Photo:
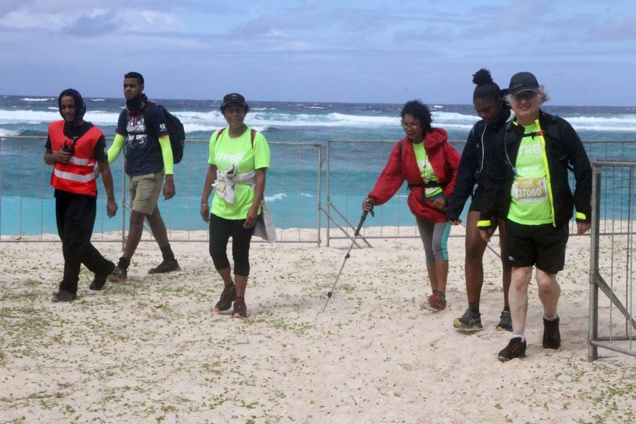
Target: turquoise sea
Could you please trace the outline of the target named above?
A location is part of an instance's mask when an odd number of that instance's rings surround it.
[[[251,109],[245,122],[264,134],[272,146],[272,165],[268,173],[266,198],[279,228],[315,228],[318,197],[324,207],[328,199],[352,221],[357,221],[360,215],[360,202],[371,188],[387,157],[393,142],[403,138],[399,115],[402,104],[364,104],[252,101],[248,99]],[[0,235],[56,233],[52,189],[48,183],[51,169],[42,163],[48,123],[61,119],[57,109],[57,98],[49,96],[0,96]],[[177,196],[172,202],[159,204],[172,229],[206,229],[198,213],[200,194],[207,166],[207,141],[214,130],[225,126],[225,122],[218,109],[219,101],[153,99],[150,91],[149,98],[163,105],[183,121],[189,141],[184,162],[176,166]],[[636,107],[582,107],[552,106],[548,102],[543,109],[547,112],[560,115],[572,124],[586,144],[592,160],[608,157],[636,158]],[[448,105],[428,103],[433,113],[434,125],[446,129],[452,142],[460,152],[466,138],[477,117],[472,105]],[[86,98],[87,112],[85,118],[101,128],[109,139],[113,138],[118,116],[124,105],[123,99]],[[411,219],[403,199],[407,194],[405,186],[392,201],[382,207],[382,218],[377,225],[395,225],[397,221]],[[107,231],[119,228],[121,222],[104,220],[100,215],[95,231]],[[327,140],[349,140],[355,142],[331,144],[330,164],[325,164]],[[112,167],[116,177],[116,190],[120,190],[121,159]],[[324,162],[319,164],[316,148],[299,149],[297,144],[318,145]],[[328,178],[331,185],[331,197],[326,199],[326,187]],[[357,143],[363,140],[384,140],[386,143]],[[322,178],[322,185],[319,189],[316,184],[318,173]],[[14,136],[29,136],[34,138],[16,140]]]

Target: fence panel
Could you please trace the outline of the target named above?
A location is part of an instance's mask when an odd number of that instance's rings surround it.
[[[55,205],[50,179],[52,168],[43,162],[45,137],[31,137],[1,136],[0,141],[0,241],[19,241],[36,242],[58,240],[55,218]],[[322,158],[322,149],[319,143],[287,142],[270,142],[271,158],[271,167],[268,171],[265,197],[276,223],[278,241],[291,243],[320,243],[322,175],[320,169]],[[208,241],[207,225],[199,215],[201,194],[207,170],[208,140],[188,140],[182,162],[175,166],[175,180],[177,195],[169,201],[160,200],[159,204],[171,241]],[[127,178],[123,171],[123,155],[112,166],[116,196],[120,205],[118,216],[109,220],[105,213],[105,195],[98,196],[98,212],[95,225],[94,241],[123,242],[128,224],[127,201]],[[145,230],[142,241],[152,240],[151,233]],[[98,191],[103,192],[102,182],[98,181]]]
[[[329,245],[331,240],[350,239],[360,217],[362,201],[373,187],[375,181],[382,170],[396,141],[380,140],[328,140],[326,158],[326,203],[324,211],[327,217],[326,226],[326,244]],[[375,209],[375,217],[368,217],[361,235],[362,241],[377,238],[407,238],[420,237],[414,219],[405,202],[409,192],[405,183],[391,201]],[[600,160],[618,156],[636,158],[636,141],[609,141],[599,142],[585,141],[583,143],[591,160]],[[604,194],[601,200],[601,213],[610,214],[617,206],[617,199],[607,195],[611,191],[611,187],[605,187]],[[612,231],[625,232],[624,222],[618,221],[610,229],[605,222],[601,222],[601,232],[605,234]],[[570,222],[570,236],[577,236],[575,219]],[[452,145],[461,152],[466,142],[451,141]],[[463,228],[451,231],[451,236],[464,236]],[[466,223],[467,204],[460,219]],[[574,187],[573,175],[569,173],[570,185]]]
[[[593,166],[593,187],[590,267],[590,305],[588,359],[592,361],[598,359],[598,347],[636,356],[636,323],[634,313],[634,270],[633,266],[634,232],[634,223],[636,218],[635,177],[636,161],[615,161],[608,160],[595,162]]]

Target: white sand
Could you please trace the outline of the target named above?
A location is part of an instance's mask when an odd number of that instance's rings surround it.
[[[329,248],[306,244],[252,244],[252,272],[246,299],[249,316],[245,321],[210,312],[222,288],[204,243],[173,243],[173,247],[182,266],[182,272],[156,276],[146,274],[161,258],[155,243],[142,243],[133,259],[127,283],[109,284],[100,293],[87,290],[92,276],[83,268],[78,300],[70,304],[54,304],[49,300],[63,274],[60,243],[1,243],[0,423],[346,423],[624,423],[636,421],[636,361],[632,357],[601,349],[601,360],[587,362],[589,237],[571,237],[566,268],[560,275],[563,292],[559,309],[563,342],[560,351],[548,351],[541,348],[542,312],[534,284],[531,289],[527,329],[528,357],[503,364],[495,356],[509,341],[510,333],[494,331],[502,308],[498,259],[488,250],[485,257],[486,279],[482,297],[483,331],[468,335],[453,330],[452,323],[466,308],[463,268],[463,238],[450,238],[451,259],[447,310],[433,315],[419,306],[429,293],[420,240],[372,239],[373,248],[353,249],[325,313],[320,313],[350,244],[344,240]],[[98,248],[109,258],[119,258],[121,244],[97,243]]]

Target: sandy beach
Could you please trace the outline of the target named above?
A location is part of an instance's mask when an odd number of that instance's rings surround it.
[[[494,331],[503,305],[498,258],[488,250],[485,256],[486,277],[481,306],[484,330],[470,335],[454,331],[452,323],[466,308],[463,262],[463,237],[450,237],[449,246],[451,257],[446,310],[435,314],[419,307],[430,291],[424,268],[422,245],[418,239],[373,239],[371,248],[353,249],[326,310],[321,312],[350,244],[342,239],[330,247],[289,243],[252,245],[251,258],[252,267],[246,300],[249,318],[242,320],[211,312],[222,288],[204,243],[172,243],[183,270],[165,275],[150,275],[146,272],[161,259],[155,243],[142,243],[132,261],[127,283],[108,283],[102,292],[88,290],[92,275],[83,267],[77,302],[56,305],[49,300],[63,273],[60,243],[1,243],[0,423],[522,423],[627,423],[636,421],[636,361],[632,357],[601,349],[601,359],[591,363],[587,359],[589,237],[570,237],[565,270],[558,277],[563,289],[559,311],[563,344],[557,352],[542,349],[542,311],[534,283],[531,287],[527,327],[528,357],[502,364],[495,356],[509,341],[510,333]],[[112,261],[120,256],[121,243],[97,243],[97,247]]]

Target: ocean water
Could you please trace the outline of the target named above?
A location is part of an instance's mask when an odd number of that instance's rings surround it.
[[[330,163],[331,201],[350,221],[357,222],[360,215],[360,202],[371,188],[383,166],[393,143],[403,137],[399,114],[402,104],[366,104],[252,101],[248,101],[251,108],[245,122],[264,134],[272,146],[272,166],[268,173],[266,199],[280,228],[316,227],[317,197],[326,205],[326,164],[318,164],[315,149],[288,148],[284,143],[320,144],[324,160],[327,140],[383,140],[392,142],[365,145],[354,143],[334,144]],[[48,96],[0,96],[0,136],[33,136],[33,140],[0,139],[0,234],[35,234],[55,231],[52,189],[48,184],[51,168],[43,165],[44,144],[49,123],[61,119],[57,107],[57,98]],[[150,91],[149,98],[163,105],[184,122],[188,140],[202,140],[187,144],[185,163],[176,166],[177,196],[169,206],[170,227],[174,229],[206,229],[198,214],[200,194],[207,167],[207,141],[214,130],[226,126],[219,109],[219,101],[153,99]],[[574,107],[552,106],[547,102],[543,110],[562,116],[572,124],[587,145],[592,160],[612,156],[636,159],[636,107]],[[460,151],[472,126],[478,119],[472,105],[446,105],[429,103],[433,116],[433,125],[448,130],[449,138]],[[87,110],[85,119],[95,124],[111,139],[114,135],[118,116],[124,105],[123,98],[86,98]],[[382,207],[380,225],[392,225],[412,219],[403,199],[408,194],[404,187],[394,199]],[[118,228],[120,222],[104,220],[100,216],[95,231],[106,231]],[[117,191],[121,162],[121,158],[113,167]],[[319,194],[315,185],[317,172],[323,175],[323,185]],[[166,217],[166,210],[162,203],[162,212]]]

